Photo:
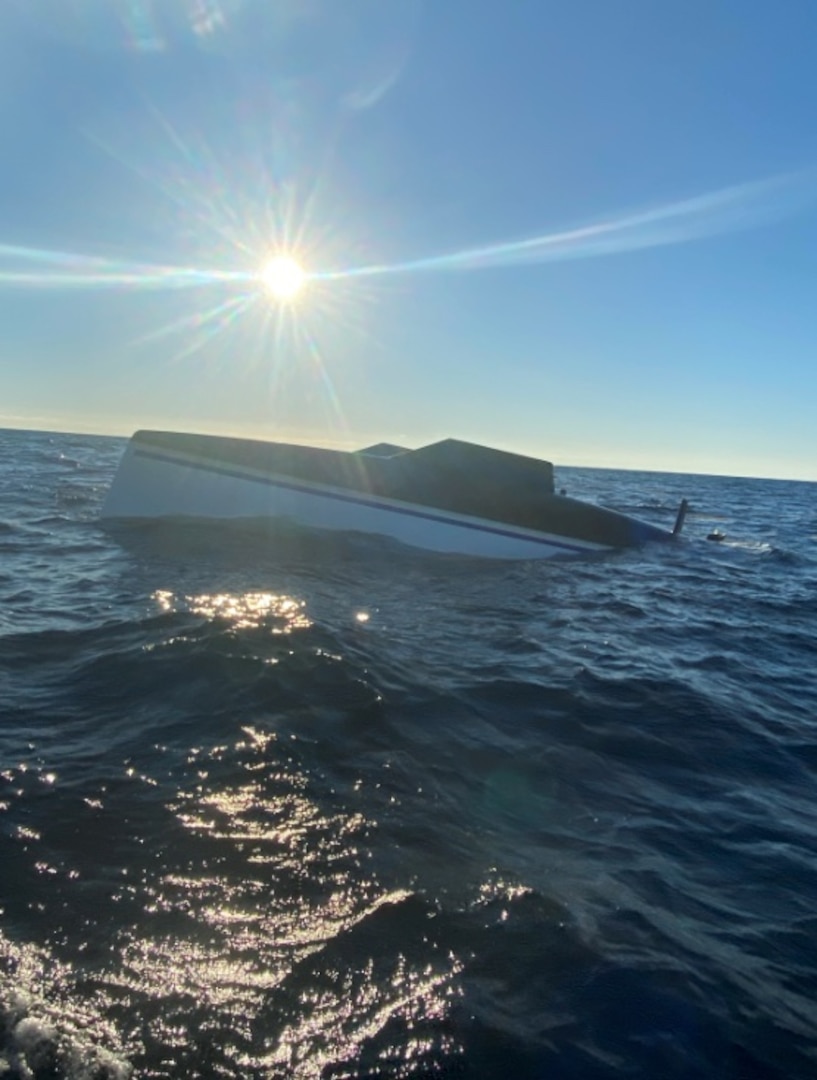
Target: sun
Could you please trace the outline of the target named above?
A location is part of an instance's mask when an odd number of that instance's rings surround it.
[[[296,260],[287,255],[277,255],[267,262],[260,275],[260,279],[263,285],[272,298],[279,301],[286,301],[293,300],[301,291],[306,281],[306,273]]]

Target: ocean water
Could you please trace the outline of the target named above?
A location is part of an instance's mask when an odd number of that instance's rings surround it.
[[[242,1077],[342,1078],[389,1077],[778,1080],[817,1077],[817,488],[815,484],[558,468],[556,481],[574,493],[670,525],[682,495],[692,506],[682,542],[586,559],[505,564],[418,554],[371,540],[192,526],[99,527],[98,510],[124,444],[123,440],[12,431],[0,434],[0,1072],[6,1078]]]

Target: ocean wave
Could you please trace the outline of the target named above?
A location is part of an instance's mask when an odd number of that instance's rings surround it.
[[[759,481],[576,472],[569,484],[620,504],[658,513],[692,490],[696,507],[683,542],[569,562],[503,564],[424,555],[368,538],[186,522],[101,528],[93,518],[122,443],[7,433],[14,469],[1,475],[0,732],[0,1067],[11,1077],[330,1077],[373,1076],[609,1080],[613,1077],[807,1080],[815,1074],[817,958],[812,898],[817,887],[812,798],[817,769],[813,517],[808,485],[779,494]],[[705,543],[706,530],[717,520],[730,522],[725,544]]]

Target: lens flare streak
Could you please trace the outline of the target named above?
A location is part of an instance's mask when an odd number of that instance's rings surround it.
[[[190,334],[190,339],[187,345],[173,356],[177,360],[181,360],[200,351],[231,327],[237,320],[241,318],[254,303],[254,297],[242,295],[228,300],[203,311],[197,311],[172,322],[165,324],[133,341],[133,345],[142,346],[178,335]]]
[[[628,213],[603,221],[515,241],[471,248],[462,251],[398,262],[316,273],[311,277],[322,280],[442,271],[466,271],[531,264],[538,264],[613,255],[648,248],[681,244],[721,234],[754,228],[792,215],[815,201],[815,173],[807,171],[727,187],[698,196]]]
[[[30,289],[91,289],[132,288],[154,290],[200,288],[231,284],[252,282],[255,275],[244,272],[159,265],[0,244],[0,285]]]
[[[227,300],[191,313],[145,337],[146,342],[193,329],[198,335],[188,352],[195,352],[245,314],[262,295],[279,307],[274,326],[277,339],[288,324],[303,321],[282,308],[309,284],[416,273],[468,271],[598,257],[660,246],[676,245],[770,223],[803,210],[815,201],[815,172],[803,171],[728,187],[691,198],[628,213],[607,220],[520,240],[464,249],[456,252],[402,261],[309,271],[283,250],[265,265],[242,269],[208,268],[166,265],[0,244],[0,289],[176,291],[228,289],[234,294]],[[244,261],[248,254],[241,244],[236,249],[236,260]]]

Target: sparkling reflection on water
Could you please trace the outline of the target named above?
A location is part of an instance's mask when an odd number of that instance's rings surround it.
[[[439,1035],[431,1038],[423,1026],[444,1016],[457,991],[461,959],[436,947],[430,929],[410,956],[368,943],[379,914],[411,902],[411,892],[382,887],[368,864],[368,841],[378,821],[345,807],[299,760],[291,736],[270,722],[242,725],[237,740],[211,745],[196,740],[187,752],[182,782],[165,803],[177,826],[172,850],[131,889],[140,910],[137,922],[120,936],[117,961],[105,981],[106,996],[147,1020],[142,1036],[149,1043],[185,1053],[195,1029],[195,1042],[216,1031],[223,1051],[247,1069],[278,1075],[319,1076],[331,1063],[355,1058],[365,1043],[390,1024],[401,1024],[400,1047],[394,1049],[406,1067],[414,1058],[442,1048]],[[295,635],[313,627],[303,599],[261,592],[182,595],[159,589],[153,599],[162,614],[191,614],[217,625],[226,636],[261,631],[272,636]],[[443,1040],[449,1053],[455,1050],[454,1039]]]
[[[305,613],[305,602],[292,597],[263,593],[201,595],[188,597],[178,597],[168,590],[158,590],[153,596],[161,611],[166,612],[190,611],[207,619],[218,619],[231,623],[235,630],[265,626],[271,633],[289,633],[313,625]]]

